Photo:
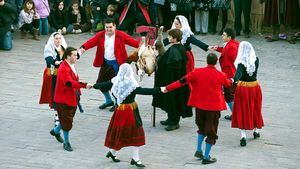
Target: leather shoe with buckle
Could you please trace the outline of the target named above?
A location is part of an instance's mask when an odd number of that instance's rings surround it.
[[[214,163],[218,160],[215,158],[211,158],[210,155],[208,159],[204,159],[202,160],[202,164],[209,164]]]
[[[56,134],[53,129],[50,131],[50,134],[53,136],[55,136],[56,140],[61,143],[65,142],[64,141],[62,137],[61,138],[60,134]]]
[[[165,125],[166,126],[170,124],[168,121],[169,120],[164,120],[166,121],[160,121],[160,122],[161,125]]]
[[[240,141],[240,146],[244,147],[245,145],[246,147],[247,143],[245,137],[243,137]]]
[[[178,129],[180,127],[179,124],[175,124],[177,125],[170,125],[164,129],[167,131],[172,131]]]
[[[111,158],[113,162],[120,162],[120,160],[116,158],[118,157],[115,156],[109,151],[106,155],[107,158]]]
[[[105,103],[99,106],[99,109],[105,109],[107,107],[115,105],[114,104],[114,102],[109,102],[111,103]]]
[[[254,139],[256,139],[260,137],[260,133],[256,132],[253,132]]]
[[[232,119],[232,115],[226,115],[224,118],[227,120],[231,120]]]
[[[73,148],[72,148],[70,143],[65,143],[64,142],[63,147],[66,151],[73,151]]]
[[[203,156],[202,152],[198,151],[196,151],[194,155],[196,157],[200,160],[202,160],[204,156]]]
[[[133,158],[130,163],[132,165],[134,165],[140,168],[142,168],[146,166],[144,165],[139,161],[135,161]]]

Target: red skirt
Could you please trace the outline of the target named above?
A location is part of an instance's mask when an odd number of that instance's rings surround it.
[[[50,70],[46,68],[44,70],[43,79],[42,88],[40,97],[39,104],[49,104],[49,107],[52,108],[52,98],[51,94],[52,80],[52,75],[50,74]]]
[[[186,53],[188,60],[186,64],[186,66],[187,74],[195,69],[195,63],[193,53],[192,54],[191,50],[187,50],[189,51],[186,51]]]
[[[131,146],[140,146],[145,145],[145,136],[143,128],[141,124],[140,118],[138,112],[137,104],[134,102],[135,103],[127,104],[123,104],[119,105],[117,109],[115,111],[110,121],[110,123],[107,132],[105,142],[105,146],[112,149],[119,150],[124,147]],[[140,119],[137,119],[137,115],[138,117]]]
[[[264,125],[262,114],[261,109],[262,111],[262,95],[261,88],[258,81],[249,82],[239,81],[236,88],[233,106],[232,119],[232,128],[238,128],[240,129],[251,130],[255,128],[262,128]]]

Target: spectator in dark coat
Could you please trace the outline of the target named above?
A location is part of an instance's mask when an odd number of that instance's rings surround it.
[[[59,32],[63,34],[69,33],[73,30],[68,29],[68,17],[67,10],[66,8],[63,0],[59,0],[53,7],[53,11],[52,9],[50,15],[50,20],[51,32]]]
[[[13,23],[13,22],[16,18],[16,7],[11,4],[4,1],[5,0],[0,0],[0,49],[7,50],[11,50],[12,48],[12,32],[11,27]]]
[[[69,10],[68,14],[69,22],[69,26],[73,26],[73,28],[70,27],[70,28],[72,31],[72,33],[79,33],[89,31],[91,28],[91,23],[90,23],[87,21],[86,12],[84,8],[80,6],[77,0],[73,0],[71,8]]]

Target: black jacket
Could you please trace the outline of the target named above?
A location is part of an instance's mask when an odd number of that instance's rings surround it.
[[[12,4],[5,2],[3,6],[0,6],[0,36],[2,36],[7,32],[11,30],[11,26],[16,18],[17,14],[16,13],[16,6],[15,8]]]

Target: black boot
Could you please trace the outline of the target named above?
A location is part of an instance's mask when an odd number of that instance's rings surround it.
[[[62,137],[61,138],[60,134],[56,134],[53,129],[50,131],[50,134],[53,136],[55,136],[56,140],[61,143],[65,142],[64,141]]]
[[[63,146],[64,150],[69,151],[73,151],[73,148],[72,148],[70,143],[64,143]]]
[[[202,160],[202,164],[209,164],[214,163],[218,160],[215,158],[211,158],[210,155],[208,159],[204,159]]]
[[[167,125],[169,126],[164,129],[167,131],[172,131],[178,129],[179,129],[180,125],[179,127],[179,124],[174,124],[176,125]]]

